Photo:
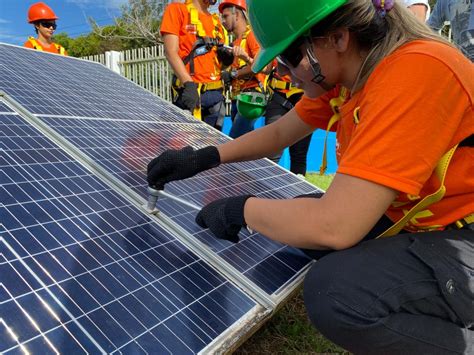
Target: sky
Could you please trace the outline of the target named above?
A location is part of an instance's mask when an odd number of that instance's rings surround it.
[[[128,2],[127,0],[41,0],[45,3],[55,12],[59,19],[57,22],[58,26],[56,33],[65,32],[71,37],[76,37],[80,35],[89,33],[91,29],[87,19],[90,17],[94,18],[99,25],[105,25],[114,23],[114,18],[120,15],[120,6]],[[40,0],[0,0],[0,42],[22,46],[29,36],[35,36],[34,29],[27,21],[27,13],[30,5]]]

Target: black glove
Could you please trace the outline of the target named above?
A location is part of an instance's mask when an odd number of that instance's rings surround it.
[[[179,150],[168,150],[152,160],[148,165],[147,170],[147,179],[149,186],[160,190],[164,188],[165,183],[176,180],[184,179],[193,176],[202,171],[218,166],[220,163],[220,156],[216,146],[209,146],[195,151],[191,146],[187,146]]]
[[[181,95],[181,103],[183,107],[183,108],[189,110],[192,114],[198,103],[199,101],[198,86],[195,82],[189,81],[183,84],[184,89]]]
[[[222,71],[221,73],[221,77],[223,81],[225,87],[227,88],[231,86],[232,80],[231,72],[227,71]]]
[[[224,67],[228,67],[229,66],[233,63],[234,59],[234,56],[232,51],[223,47],[224,46],[219,46],[217,49],[217,57]]]
[[[227,240],[236,243],[239,241],[238,233],[242,227],[246,227],[246,223],[244,217],[244,206],[248,198],[253,197],[253,195],[244,195],[240,196],[225,198],[214,201],[203,207],[196,217],[196,223],[203,228],[209,228],[214,235],[218,238]]]

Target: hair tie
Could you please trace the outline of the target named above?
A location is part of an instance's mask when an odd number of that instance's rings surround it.
[[[392,9],[394,5],[394,0],[372,0],[373,4],[375,7],[378,13],[383,17],[385,17],[386,13]]]

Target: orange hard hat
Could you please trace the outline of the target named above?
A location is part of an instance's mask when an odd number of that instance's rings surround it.
[[[28,22],[31,23],[41,20],[57,20],[58,18],[55,14],[51,8],[41,1],[30,6],[29,10],[28,11]]]
[[[218,8],[220,13],[222,13],[225,7],[235,6],[245,11],[247,11],[246,2],[245,0],[223,0],[219,5],[219,7]]]

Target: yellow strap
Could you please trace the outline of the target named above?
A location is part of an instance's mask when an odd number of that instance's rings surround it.
[[[272,89],[279,90],[288,90],[292,87],[291,83],[281,80],[280,80],[276,78],[272,78],[269,83],[269,85]]]
[[[322,165],[321,163],[319,174],[323,176],[327,168],[327,140],[329,132],[332,127],[336,122],[340,120],[340,116],[339,107],[342,106],[346,99],[347,95],[347,90],[345,87],[341,87],[340,92],[338,97],[332,98],[329,102],[330,106],[333,111],[333,115],[330,119],[327,126],[324,142],[323,154],[322,159]]]
[[[196,119],[201,121],[202,119],[201,109],[201,105],[199,104],[193,111],[193,115]],[[201,93],[202,83],[198,83],[198,89],[197,89],[199,97],[201,96]]]
[[[195,25],[196,29],[197,36],[202,37],[206,37],[208,33],[206,33],[203,25],[199,18],[199,12],[194,5],[192,0],[186,0],[185,4],[189,13],[190,17],[190,24]],[[219,16],[217,14],[213,14],[212,19],[214,26],[213,32],[211,38],[218,38],[223,40],[224,44],[228,44],[228,40],[226,34],[225,28],[220,24]],[[224,37],[223,39],[220,30],[224,30]]]
[[[65,51],[64,47],[61,46],[61,45],[54,43],[53,43],[56,48],[57,49],[59,54],[64,55],[65,55]]]
[[[201,93],[210,90],[216,90],[224,87],[222,81],[213,81],[215,82],[202,83],[198,83],[198,91]],[[171,86],[175,88],[173,89],[177,89],[182,88],[182,84],[180,80],[177,78],[173,82],[173,84],[175,84]]]
[[[28,39],[32,45],[34,49],[38,50],[43,51],[43,48],[34,37],[29,37]]]
[[[440,187],[435,192],[431,194],[426,196],[411,209],[398,221],[391,227],[384,232],[380,234],[377,238],[386,237],[392,236],[398,234],[403,228],[416,214],[424,209],[428,206],[437,202],[441,200],[445,194],[446,190],[445,179],[450,162],[453,155],[458,145],[456,145],[445,154],[438,163],[435,169],[435,173],[440,181]]]
[[[192,1],[193,0],[186,0],[186,5],[190,18],[190,23],[195,26],[196,26],[196,32],[199,37],[206,37],[206,33],[202,24],[202,23],[199,18],[199,13],[197,9],[195,7]]]
[[[223,88],[223,84],[222,81],[214,81],[216,82],[203,83],[202,85],[201,92],[209,91],[210,90],[215,90]]]
[[[474,213],[471,214],[465,217],[460,220],[456,221],[455,224],[459,229],[463,228],[465,225],[474,223]]]

